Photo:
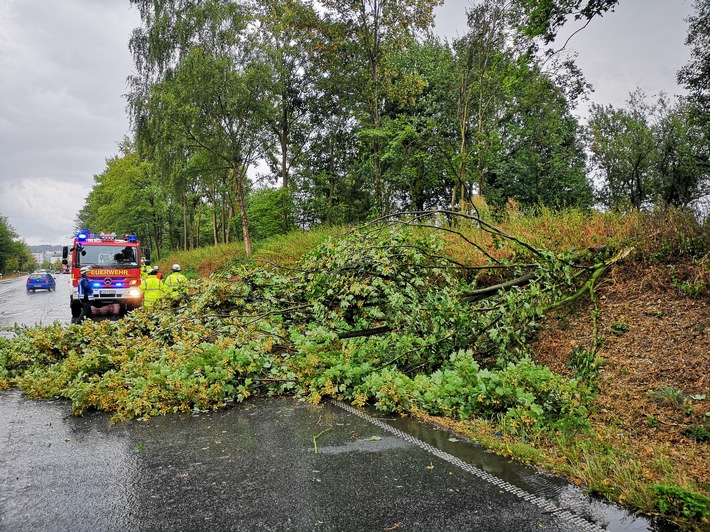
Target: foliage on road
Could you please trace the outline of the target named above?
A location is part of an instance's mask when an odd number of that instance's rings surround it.
[[[587,405],[595,389],[584,379],[565,379],[530,361],[525,342],[536,330],[544,308],[575,291],[578,283],[570,259],[533,248],[487,226],[502,244],[517,248],[514,262],[489,258],[486,266],[470,267],[452,260],[443,253],[446,241],[438,230],[375,224],[324,242],[291,269],[246,261],[191,285],[190,294],[167,300],[157,309],[143,309],[118,322],[90,322],[63,330],[60,326],[28,330],[2,347],[5,384],[15,384],[34,397],[63,396],[72,399],[76,414],[88,408],[115,411],[117,419],[196,409],[210,409],[254,395],[294,394],[317,402],[328,396],[361,404],[371,401],[386,411],[409,411],[412,407],[465,419],[475,415],[498,415],[513,432],[545,428],[576,430],[585,424]],[[502,270],[515,279],[527,274],[525,284],[492,292],[481,299],[469,297],[487,275],[498,279]]]

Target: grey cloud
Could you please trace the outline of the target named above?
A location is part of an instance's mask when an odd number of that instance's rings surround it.
[[[40,0],[5,0],[0,6],[0,73],[4,79],[0,86],[0,213],[6,217],[24,240],[31,244],[64,242],[73,231],[75,217],[91,187],[94,176],[105,170],[105,160],[118,153],[118,144],[128,132],[129,126],[125,110],[126,78],[131,74],[133,66],[128,47],[130,32],[140,23],[137,11],[129,9],[128,0],[63,0],[59,3]]]

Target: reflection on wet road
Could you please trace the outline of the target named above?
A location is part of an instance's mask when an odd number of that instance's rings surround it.
[[[71,322],[71,314],[69,305],[71,290],[71,282],[70,275],[55,274],[56,290],[52,292],[44,290],[38,290],[34,292],[27,292],[25,288],[26,276],[0,280],[0,336],[8,337],[13,335],[12,331],[16,325],[29,327],[39,324],[50,325],[56,322],[68,326]],[[112,307],[106,307],[102,309],[95,309],[95,319],[118,319],[118,316],[111,314]]]
[[[40,323],[48,326],[58,320],[61,324],[69,324],[71,318],[69,308],[70,284],[70,275],[54,275],[56,282],[56,290],[52,292],[44,290],[38,290],[34,292],[28,292],[25,288],[26,276],[0,280],[0,329],[5,331],[16,324],[30,326]]]

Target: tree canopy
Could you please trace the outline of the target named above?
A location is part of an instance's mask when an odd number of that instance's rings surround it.
[[[615,0],[513,1],[481,0],[466,8],[468,31],[451,42],[432,36],[433,10],[439,0],[327,1],[316,6],[307,0],[237,2],[233,1],[132,0],[143,20],[129,41],[136,67],[128,97],[134,132],[119,157],[110,160],[79,218],[96,223],[122,225],[125,212],[141,211],[129,218],[153,247],[166,250],[242,240],[249,253],[252,239],[323,224],[353,224],[402,210],[449,209],[465,213],[482,202],[497,210],[512,200],[521,208],[590,208],[597,202],[613,209],[627,204],[639,209],[657,202],[693,207],[707,190],[707,109],[703,85],[707,10],[700,2],[687,41],[695,50],[692,60],[678,75],[692,91],[682,102],[659,96],[658,104],[648,104],[644,95],[633,96],[625,109],[594,106],[588,129],[583,130],[574,109],[590,88],[573,60],[547,56],[538,51],[569,19],[588,20],[614,9]],[[124,174],[125,182],[139,181],[140,197],[129,186],[103,187],[102,182]],[[127,207],[113,217],[104,214],[121,209],[102,205],[113,200]],[[601,178],[594,198],[593,176]]]
[[[10,273],[17,271],[26,271],[32,267],[35,261],[26,244],[20,240],[15,230],[6,217],[0,214],[0,274],[4,275]]]
[[[562,26],[570,20],[581,20],[587,22],[611,10],[618,4],[619,0],[515,0],[522,8],[523,15],[520,21],[520,26],[527,35],[534,37],[540,37],[547,43],[554,40]]]

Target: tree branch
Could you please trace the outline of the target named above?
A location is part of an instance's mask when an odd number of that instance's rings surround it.
[[[536,276],[536,272],[530,272],[528,274],[506,282],[472,291],[465,292],[462,297],[463,301],[471,302],[483,299],[488,296],[494,294],[499,291],[518,286],[524,286]]]
[[[373,328],[356,331],[352,331],[344,333],[340,333],[338,336],[339,339],[343,339],[359,337],[370,336],[390,332],[391,328],[387,326]]]

